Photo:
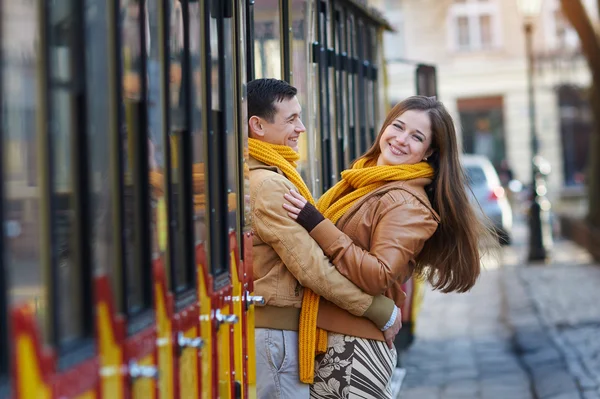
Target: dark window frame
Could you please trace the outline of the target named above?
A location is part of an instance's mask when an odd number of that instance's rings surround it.
[[[280,0],[279,11],[280,9],[280,35],[281,39],[280,41],[282,60],[282,79],[290,84],[291,81],[292,70],[291,55],[291,20],[290,15],[291,9],[290,4],[290,0]]]
[[[123,176],[125,158],[123,154],[121,128],[125,120],[123,91],[122,80],[123,76],[122,40],[121,42],[122,28],[120,9],[120,0],[113,0],[113,8],[111,12],[113,20],[111,28],[115,34],[114,60],[117,64],[116,98],[117,114],[115,130],[116,140],[114,150],[118,151],[118,165],[117,169],[119,189],[118,194],[118,209],[119,221],[118,239],[122,250],[120,254],[122,258],[120,274],[121,284],[119,288],[121,297],[121,311],[128,317],[127,332],[130,336],[153,325],[155,319],[153,297],[153,279],[151,263],[150,225],[150,212],[149,193],[147,129],[148,122],[147,103],[147,79],[140,79],[140,99],[134,104],[129,105],[136,108],[136,121],[138,128],[126,134],[133,134],[134,148],[134,157],[130,161],[132,170],[134,213],[134,239],[138,245],[134,245],[133,251],[133,262],[138,264],[141,276],[142,304],[136,309],[129,309],[127,302],[128,278],[125,260],[125,250],[126,245],[123,233],[125,216],[124,196],[125,190],[125,183]],[[139,5],[139,17],[138,29],[140,40],[140,76],[146,76],[147,72],[146,47],[146,2],[142,1]]]
[[[226,126],[225,100],[225,84],[224,45],[223,40],[218,40],[218,72],[219,110],[214,110],[212,106],[212,62],[210,42],[211,35],[210,22],[211,15],[217,15],[217,36],[222,38],[224,34],[223,20],[226,13],[225,3],[218,0],[209,0],[204,3],[203,38],[204,49],[208,50],[203,52],[204,66],[205,91],[203,95],[204,102],[203,106],[206,116],[204,126],[207,141],[205,157],[207,166],[206,172],[208,188],[207,205],[210,217],[208,218],[209,270],[213,278],[213,288],[216,292],[230,284],[229,236],[227,230],[222,227],[227,225],[228,217],[227,200],[226,157],[227,142],[226,135],[214,130]]]
[[[69,60],[72,73],[70,85],[65,85],[54,80],[51,72],[50,53],[51,24],[49,20],[51,4],[42,1],[37,4],[41,11],[40,30],[45,33],[40,44],[40,65],[43,88],[42,96],[44,100],[40,112],[44,122],[39,133],[45,145],[40,146],[43,150],[39,161],[45,164],[40,190],[42,194],[43,209],[41,213],[43,244],[46,249],[42,264],[49,273],[49,343],[58,350],[58,370],[64,370],[95,355],[92,280],[93,271],[90,263],[89,230],[89,203],[87,149],[86,87],[85,52],[74,51]],[[73,265],[79,269],[82,299],[81,314],[81,335],[68,343],[61,343],[61,328],[59,320],[60,296],[64,294],[60,286],[58,269],[59,257],[56,229],[58,222],[56,211],[57,200],[53,191],[54,174],[53,145],[50,129],[53,119],[50,107],[50,93],[54,90],[65,90],[75,97],[71,100],[74,107],[75,127],[72,138],[72,157],[71,178],[73,183],[74,217],[74,237],[72,237]],[[70,23],[73,27],[72,35],[68,39],[72,49],[82,49],[85,42],[85,26],[83,1],[75,1],[71,4],[73,12]]]
[[[163,0],[158,0],[162,27],[159,32],[162,36],[163,52],[166,56],[161,60],[162,67],[161,86],[166,94],[161,111],[164,119],[162,136],[165,150],[164,154],[165,160],[164,171],[165,177],[167,212],[168,227],[167,238],[167,257],[169,277],[169,289],[175,296],[175,306],[178,310],[190,304],[190,297],[195,297],[197,292],[194,241],[194,227],[192,167],[193,161],[191,128],[192,124],[191,74],[189,24],[189,6],[188,1],[180,2],[181,6],[183,29],[183,46],[181,56],[181,78],[180,87],[181,127],[176,131],[172,125],[173,109],[171,102],[170,95],[171,40],[170,21],[172,9]],[[172,157],[172,142],[170,138],[177,135],[177,146],[175,150],[178,155],[179,164],[176,172],[173,170]],[[177,276],[179,271],[183,272],[183,284],[179,286]],[[177,173],[178,189],[174,190],[174,177],[173,172]]]

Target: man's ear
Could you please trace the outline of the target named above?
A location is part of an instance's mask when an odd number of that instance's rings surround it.
[[[259,138],[265,137],[264,136],[265,132],[264,132],[262,123],[259,117],[255,116],[253,116],[249,118],[249,126],[250,134]]]

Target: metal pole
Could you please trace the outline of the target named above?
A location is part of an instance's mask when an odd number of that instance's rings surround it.
[[[547,251],[544,244],[544,236],[542,230],[541,203],[545,194],[545,185],[543,177],[540,173],[537,160],[538,156],[539,146],[536,127],[536,115],[534,93],[534,66],[533,47],[532,43],[533,39],[533,24],[527,21],[524,25],[526,44],[528,90],[529,116],[532,160],[532,193],[529,220],[529,248],[528,261],[544,261],[547,256]]]

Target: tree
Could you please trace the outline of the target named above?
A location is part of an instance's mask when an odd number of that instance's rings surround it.
[[[594,131],[590,139],[590,152],[588,170],[588,187],[589,209],[587,218],[591,225],[600,229],[600,35],[595,28],[600,21],[600,15],[592,16],[585,8],[581,0],[560,0],[563,13],[579,36],[582,51],[585,57],[592,76],[592,84],[589,90],[590,103],[594,120]],[[599,13],[600,11],[600,0],[597,0]]]

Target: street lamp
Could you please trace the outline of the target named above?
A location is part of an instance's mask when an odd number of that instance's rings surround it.
[[[549,239],[548,212],[551,205],[545,196],[547,191],[544,176],[547,172],[543,161],[539,154],[539,145],[537,136],[534,91],[534,62],[532,40],[533,42],[533,21],[540,15],[542,0],[517,0],[517,4],[524,21],[528,77],[528,91],[529,113],[530,132],[532,159],[532,198],[529,216],[529,248],[528,261],[544,261],[547,256],[547,247]],[[541,216],[543,211],[545,217]]]

